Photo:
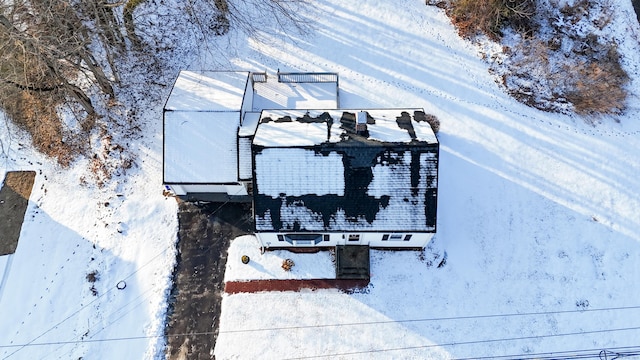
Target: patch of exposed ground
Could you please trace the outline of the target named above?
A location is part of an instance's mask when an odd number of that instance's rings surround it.
[[[6,174],[3,186],[0,190],[0,255],[13,254],[16,250],[26,209],[27,208],[35,177],[35,172],[31,171],[14,171]]]
[[[222,296],[224,289],[224,274],[228,249],[231,239],[249,233],[252,229],[251,204],[226,203],[228,204],[210,203],[202,205],[181,201],[179,208],[179,232],[177,265],[174,271],[174,283],[169,303],[169,309],[166,330],[167,348],[166,352],[168,360],[191,360],[212,359],[219,324]]]

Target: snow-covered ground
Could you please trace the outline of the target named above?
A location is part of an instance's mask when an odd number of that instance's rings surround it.
[[[328,71],[340,73],[341,107],[423,107],[441,119],[438,230],[433,246],[436,255],[447,255],[446,265],[438,269],[429,251],[425,259],[415,252],[372,252],[371,284],[365,291],[349,294],[330,290],[224,295],[220,332],[215,352],[218,359],[251,358],[494,358],[498,356],[584,350],[596,355],[603,349],[640,345],[640,287],[636,280],[640,275],[640,139],[640,86],[638,26],[630,3],[616,3],[612,36],[618,41],[631,82],[628,109],[623,116],[602,118],[594,127],[582,118],[537,111],[514,101],[501,90],[480,59],[477,48],[460,39],[441,9],[425,6],[423,1],[353,1],[326,0],[314,2],[316,11],[307,16],[317,21],[314,34],[295,43],[274,40],[270,45],[249,41],[250,50],[234,61],[239,67],[275,70]],[[230,267],[236,261],[230,253]]]
[[[278,250],[261,253],[261,246],[259,241],[254,235],[247,235],[233,239],[233,245],[229,249],[225,274],[225,281],[238,281],[284,279],[335,279],[336,275],[332,255],[327,251],[322,251],[315,254],[293,253],[283,250]],[[295,264],[290,271],[285,271],[282,267],[283,261],[290,258]],[[250,261],[246,264],[242,263],[242,255],[249,256]]]
[[[101,189],[90,179],[92,175],[86,160],[77,161],[68,169],[63,169],[31,150],[29,141],[10,126],[1,128],[0,136],[5,152],[0,158],[0,183],[8,170],[35,170],[37,174],[22,228],[16,254],[0,257],[0,359],[136,359],[153,358],[162,353],[166,302],[171,285],[171,276],[176,254],[175,243],[177,236],[177,202],[162,195],[162,149],[160,120],[149,115],[144,124],[143,137],[129,140],[130,149],[138,154],[135,166],[124,175],[116,177]],[[161,114],[157,109],[152,115]]]
[[[610,2],[615,12],[611,29],[631,78],[628,110],[621,116],[602,118],[594,127],[582,118],[536,111],[512,100],[495,82],[476,47],[460,39],[442,11],[418,0],[317,0],[306,16],[315,28],[310,35],[262,42],[236,34],[230,37],[233,47],[224,57],[183,60],[194,69],[223,69],[339,72],[341,108],[422,107],[441,120],[438,229],[431,253],[372,251],[371,286],[353,295],[331,290],[225,295],[216,352],[216,359],[240,358],[495,358],[500,355],[545,353],[554,351],[593,350],[640,345],[640,159],[640,98],[640,30],[628,1]],[[161,195],[162,144],[161,117],[162,98],[155,92],[145,99],[149,111],[140,114],[143,138],[130,140],[130,150],[138,156],[134,168],[100,188],[90,182],[80,186],[80,178],[90,176],[85,159],[64,170],[32,151],[15,129],[0,127],[4,153],[0,157],[0,179],[9,170],[38,171],[16,255],[0,258],[0,359],[139,359],[161,357],[164,314],[175,253],[177,223],[175,202]],[[447,252],[447,265],[438,269],[432,255]],[[308,264],[297,258],[295,270],[301,273]],[[86,276],[95,271],[99,279],[91,284]],[[235,272],[235,280],[256,275]],[[243,270],[231,254],[230,266]],[[115,287],[121,280],[127,284],[122,291]]]

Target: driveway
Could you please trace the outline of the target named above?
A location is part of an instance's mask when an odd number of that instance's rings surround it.
[[[169,360],[188,360],[213,359],[213,351],[218,331],[222,294],[224,290],[224,275],[228,247],[231,239],[251,232],[252,226],[251,205],[236,203],[209,203],[201,205],[182,201],[179,206],[179,231],[177,267],[174,271],[174,285],[170,296],[165,333],[167,341],[166,355]]]

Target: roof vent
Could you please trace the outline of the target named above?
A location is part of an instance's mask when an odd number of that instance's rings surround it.
[[[364,136],[368,136],[367,125],[367,112],[363,111],[358,111],[356,114],[356,134],[359,135]]]

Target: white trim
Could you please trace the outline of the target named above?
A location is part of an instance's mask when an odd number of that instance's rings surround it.
[[[435,234],[430,233],[395,232],[381,233],[355,233],[351,232],[339,233],[314,232],[313,234],[318,234],[322,236],[322,241],[317,244],[309,243],[299,240],[294,240],[292,243],[285,240],[284,236],[288,234],[295,234],[295,232],[282,232],[280,233],[272,232],[255,233],[261,244],[266,244],[267,248],[307,247],[333,247],[337,245],[367,245],[371,247],[398,248],[424,248],[431,240]],[[401,238],[396,241],[382,240],[385,234],[390,235],[399,235]],[[359,235],[359,241],[349,241],[349,235]],[[329,237],[329,241],[324,241],[327,234]],[[278,235],[282,236],[283,240],[278,240]],[[410,240],[405,240],[407,235],[410,235]]]

